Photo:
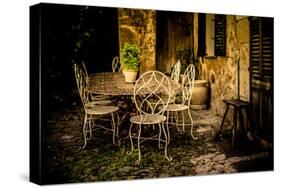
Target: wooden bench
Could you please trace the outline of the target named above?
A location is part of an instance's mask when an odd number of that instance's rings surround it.
[[[231,144],[233,149],[237,143],[236,141],[238,137],[242,139],[242,140],[239,139],[238,141],[242,141],[246,136],[247,130],[245,130],[245,127],[248,128],[249,118],[250,120],[249,114],[249,110],[250,106],[249,102],[243,101],[239,99],[224,99],[223,102],[225,103],[226,107],[221,123],[220,128],[217,134],[216,133],[216,138],[219,138],[222,131],[225,119],[227,114],[229,110],[229,106],[231,106],[233,109],[233,115],[232,134],[232,140]],[[246,127],[244,124],[242,110],[245,110],[246,114]],[[241,131],[241,135],[237,135],[237,131],[239,127]],[[238,118],[237,115],[239,115],[239,123],[238,125],[237,118]],[[239,124],[240,126],[240,127],[238,126]]]

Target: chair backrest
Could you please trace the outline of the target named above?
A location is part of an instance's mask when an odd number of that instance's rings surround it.
[[[84,72],[85,75],[88,82],[88,73],[87,68],[83,60],[82,62],[82,67],[81,67],[83,72]]]
[[[163,114],[168,105],[171,98],[171,88],[170,81],[168,77],[162,73],[158,71],[148,71],[140,76],[138,80],[136,82],[134,88],[134,101],[137,109],[140,115],[151,114]],[[168,100],[164,100],[160,97],[163,93],[167,98],[168,95]],[[163,108],[159,109],[158,106],[163,106]]]
[[[186,69],[183,76],[182,81],[182,104],[185,104],[190,105],[190,101],[192,96],[192,92],[194,84],[195,74],[195,68],[193,64],[190,64]]]
[[[120,72],[121,71],[121,67],[120,58],[117,56],[113,59],[112,64],[112,71],[115,72]]]
[[[85,108],[87,103],[89,102],[89,94],[86,90],[87,84],[87,79],[86,75],[84,71],[79,65],[75,64],[73,65],[76,81],[76,82],[80,97],[84,107]]]
[[[179,60],[177,62],[173,67],[171,74],[171,79],[177,82],[178,83],[180,79],[180,76],[181,64]]]

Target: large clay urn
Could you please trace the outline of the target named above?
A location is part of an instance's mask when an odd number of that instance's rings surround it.
[[[192,91],[191,104],[191,108],[196,110],[207,109],[207,104],[209,95],[208,92],[208,82],[205,80],[195,80],[194,82],[194,86]]]

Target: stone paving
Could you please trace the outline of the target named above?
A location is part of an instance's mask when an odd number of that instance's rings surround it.
[[[263,158],[272,157],[270,153],[266,151],[244,155],[234,156],[227,156],[217,143],[213,141],[213,137],[220,122],[221,118],[212,114],[209,110],[192,111],[195,127],[195,135],[199,140],[193,140],[190,136],[190,131],[183,134],[178,133],[176,129],[171,129],[171,142],[168,147],[168,155],[174,159],[170,162],[165,159],[163,149],[158,149],[158,143],[152,142],[146,142],[141,145],[142,149],[142,160],[140,165],[137,164],[138,154],[135,150],[129,156],[130,148],[130,142],[128,137],[124,137],[116,146],[112,144],[112,134],[101,130],[94,133],[94,139],[89,143],[85,149],[81,149],[83,142],[82,127],[84,115],[83,110],[81,106],[74,105],[67,110],[63,110],[49,115],[45,141],[47,158],[46,161],[47,183],[54,183],[79,182],[121,180],[152,178],[199,175],[232,173],[239,172],[235,164]]]

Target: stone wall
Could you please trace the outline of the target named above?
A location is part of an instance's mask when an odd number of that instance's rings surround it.
[[[149,70],[156,70],[156,61],[155,57],[156,51],[156,12],[152,10],[132,9],[127,9],[121,8],[118,10],[119,32],[119,49],[121,50],[125,42],[135,43],[141,47],[141,60],[140,73],[145,72]]]
[[[240,98],[247,101],[249,100],[249,70],[248,72],[249,64],[249,23],[247,17],[227,15],[227,32],[226,57],[201,57],[196,60],[198,60],[196,65],[198,71],[196,77],[198,79],[203,79],[208,81],[210,86],[210,105],[211,109],[215,114],[222,115],[224,111],[224,105],[222,100],[226,98],[237,98],[238,94],[238,85],[237,64],[239,59],[240,65],[240,88],[239,86],[240,94]],[[125,42],[130,42],[138,44],[142,48],[141,68],[140,73],[144,72],[148,70],[156,70],[156,11],[151,10],[133,9],[118,9],[119,33],[119,41],[120,49],[122,48]],[[198,49],[198,22],[198,14],[195,13],[193,17],[193,42],[195,55]]]
[[[249,64],[249,25],[247,17],[238,17],[229,15],[227,18],[227,30],[226,57],[202,57],[198,58],[197,68],[198,72],[197,78],[207,80],[210,86],[210,105],[211,109],[214,113],[222,116],[225,109],[224,105],[222,100],[226,98],[230,99],[233,98],[237,98],[238,94],[238,88],[237,63],[240,56],[240,98],[245,100],[249,100],[249,74],[248,70]],[[198,25],[197,15],[195,13],[194,20],[194,24]],[[198,37],[196,34],[194,34],[194,38]]]

